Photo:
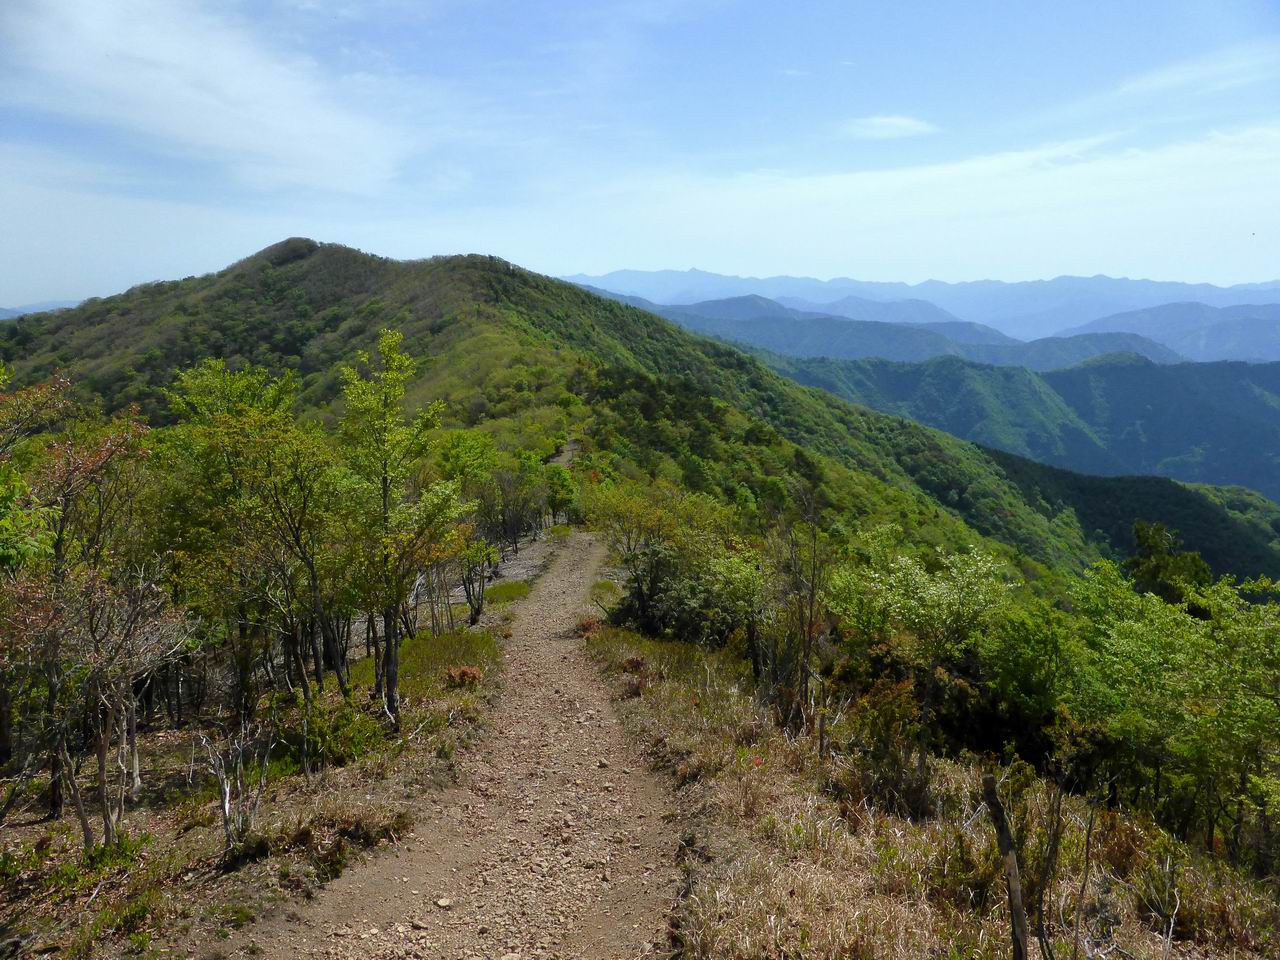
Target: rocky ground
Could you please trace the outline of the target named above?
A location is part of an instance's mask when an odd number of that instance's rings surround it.
[[[604,560],[605,549],[588,535],[576,533],[560,546],[549,568],[516,610],[505,652],[505,681],[487,736],[461,759],[459,785],[439,795],[426,796],[413,833],[385,853],[355,866],[304,904],[291,905],[244,930],[232,953],[273,958],[334,957],[385,957],[616,960],[659,952],[677,885],[676,830],[668,823],[674,807],[668,785],[650,770],[621,727],[599,670],[587,657],[572,630],[588,608],[588,594]]]

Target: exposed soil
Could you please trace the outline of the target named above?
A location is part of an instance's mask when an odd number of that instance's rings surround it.
[[[506,649],[504,685],[484,739],[459,759],[460,782],[442,794],[426,795],[412,835],[382,854],[353,867],[306,903],[285,908],[242,931],[231,952],[275,958],[328,957],[519,958],[575,958],[610,960],[652,955],[660,946],[677,885],[676,836],[667,822],[675,806],[668,786],[647,764],[621,726],[603,679],[573,634],[605,556],[604,548],[585,533],[566,539],[528,597],[517,604]]]

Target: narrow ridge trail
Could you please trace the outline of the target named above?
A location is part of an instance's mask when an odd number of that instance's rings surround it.
[[[491,958],[495,960],[619,960],[652,955],[660,943],[677,885],[676,838],[665,817],[674,808],[669,788],[648,766],[619,723],[606,685],[573,633],[605,557],[604,547],[585,533],[568,537],[516,610],[505,652],[503,685],[485,736],[459,759],[460,783],[439,795],[425,795],[411,835],[389,850],[352,867],[308,902],[280,912],[247,929],[237,953],[270,958],[351,957]]]

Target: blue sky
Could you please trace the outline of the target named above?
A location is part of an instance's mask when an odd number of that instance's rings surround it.
[[[428,0],[1,0],[0,13],[0,305],[111,293],[140,281],[205,273],[288,235],[308,235],[398,257],[486,251],[548,273],[694,266],[726,273],[836,275],[885,280],[1027,278],[1093,273],[1220,282],[1273,279],[1280,273],[1280,6],[1273,2],[826,2]]]

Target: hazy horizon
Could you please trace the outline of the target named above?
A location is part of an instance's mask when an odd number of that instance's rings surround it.
[[[1100,279],[1146,283],[1207,284],[1224,290],[1239,287],[1267,287],[1280,284],[1280,275],[1224,284],[1169,277],[1130,277],[1103,273],[1088,275],[1062,273],[1050,276],[1018,278],[980,277],[945,280],[935,277],[912,280],[844,274],[821,275],[814,273],[738,273],[707,270],[700,267],[663,267],[640,269],[625,266],[596,273],[577,271],[550,273],[535,271],[560,279],[582,282],[622,273],[671,274],[699,274],[746,282],[786,279],[827,283],[851,282],[915,287],[936,282],[957,285],[990,283],[1009,284],[1047,282],[1066,279]],[[92,298],[116,295],[141,284],[179,279],[179,275],[167,276],[140,277],[123,287],[94,291],[81,296],[51,296],[27,302],[0,302],[0,309],[28,308],[33,307],[48,309],[49,304],[79,303]],[[462,255],[495,255],[484,251],[475,250],[452,253],[430,253],[419,256],[390,257],[402,261],[424,260],[439,256]],[[264,248],[247,251],[228,262],[186,276],[218,272]],[[354,246],[338,240],[309,238],[321,243]],[[363,252],[379,256],[390,256],[371,249],[359,248]],[[511,261],[522,268],[527,265]]]
[[[1058,4],[930,3],[892,8],[827,0],[784,10],[730,0],[535,3],[384,0],[227,0],[11,0],[0,8],[0,220],[10,227],[0,240],[0,305],[111,294],[140,282],[211,272],[287,236],[305,235],[404,259],[456,252],[490,253],[549,275],[672,268],[751,276],[800,275],[896,282],[1041,279],[1099,274],[1227,285],[1271,280],[1280,248],[1280,8],[1255,0]]]

